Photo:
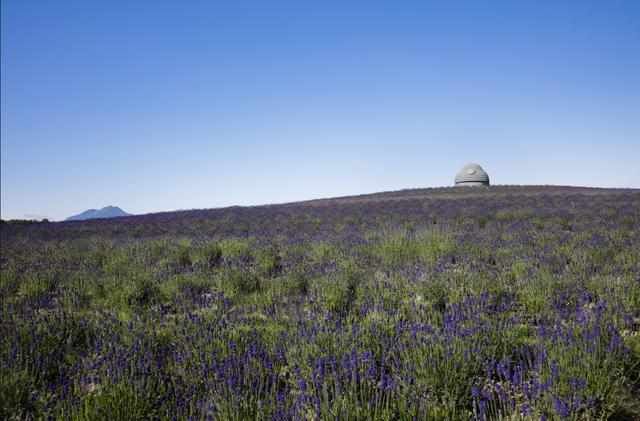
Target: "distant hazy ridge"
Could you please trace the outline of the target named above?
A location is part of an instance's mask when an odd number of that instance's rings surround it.
[[[125,212],[118,207],[114,206],[108,206],[101,209],[90,209],[83,212],[79,214],[68,217],[65,221],[83,220],[103,218],[112,218],[117,217],[130,216],[131,214]]]

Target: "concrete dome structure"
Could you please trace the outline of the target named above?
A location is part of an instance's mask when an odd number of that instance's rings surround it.
[[[490,184],[488,175],[480,165],[473,163],[469,163],[462,168],[456,175],[455,180],[455,186],[487,186]]]

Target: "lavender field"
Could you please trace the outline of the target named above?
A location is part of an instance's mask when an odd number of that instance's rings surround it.
[[[640,190],[501,186],[487,188],[420,189],[279,205],[174,212],[90,221],[51,223],[3,222],[0,226],[0,292],[2,300],[0,331],[0,419],[146,420],[151,419],[281,420],[640,420]]]

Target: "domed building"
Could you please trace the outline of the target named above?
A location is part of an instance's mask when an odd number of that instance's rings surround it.
[[[490,184],[488,175],[480,165],[473,163],[469,163],[462,168],[456,175],[455,180],[455,186],[487,186]]]

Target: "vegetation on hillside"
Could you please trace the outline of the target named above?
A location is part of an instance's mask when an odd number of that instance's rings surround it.
[[[285,205],[182,212],[84,222],[0,225],[0,294],[3,300],[0,327],[0,419],[54,418],[84,420],[107,419],[339,419],[343,420],[638,419],[640,415],[640,192],[629,190],[608,190],[492,187],[487,189],[419,191]]]

